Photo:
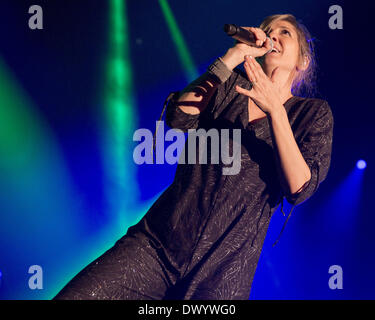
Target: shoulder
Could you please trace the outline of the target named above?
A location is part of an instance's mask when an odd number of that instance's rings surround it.
[[[303,97],[295,96],[293,106],[296,111],[305,117],[316,120],[324,118],[327,121],[333,121],[333,115],[332,110],[327,100],[316,98],[307,98]]]
[[[333,120],[332,111],[329,104],[326,100],[315,98],[309,98],[294,96],[291,103],[288,106],[288,116],[292,126],[293,131],[298,142],[300,142],[310,135],[320,135],[322,132],[326,135],[331,135],[333,131]]]
[[[327,100],[316,98],[302,98],[304,99],[307,106],[311,107],[322,113],[330,113],[332,114],[331,108]]]

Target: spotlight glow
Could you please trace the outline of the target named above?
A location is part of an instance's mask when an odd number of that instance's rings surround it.
[[[357,163],[357,168],[361,170],[365,169],[367,165],[365,161],[363,160],[358,160]]]

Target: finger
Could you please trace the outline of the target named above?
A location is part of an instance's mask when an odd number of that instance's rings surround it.
[[[256,82],[260,79],[260,75],[259,72],[256,67],[256,63],[255,59],[251,56],[248,56],[246,61],[248,64],[251,71],[252,76]]]
[[[262,55],[264,54],[263,52],[263,48],[265,44],[267,39],[266,35],[262,29],[254,27],[249,27],[241,26],[241,28],[248,30],[254,33],[255,37],[255,43],[258,47],[262,48]],[[264,50],[264,52],[267,52],[268,48],[267,50]]]
[[[255,35],[257,40],[256,42],[258,46],[263,46],[266,40],[266,35],[262,29],[258,28],[252,28],[252,32],[253,31]]]
[[[244,67],[249,79],[252,83],[256,83],[258,80],[258,78],[254,72],[248,60],[250,59],[248,57],[244,64]]]
[[[254,59],[256,58],[251,57],[250,60],[251,63],[250,66],[253,72],[257,78],[257,79],[264,78],[266,76],[262,68],[259,63]]]
[[[237,85],[235,86],[235,90],[239,93],[248,97],[251,97],[251,91],[248,90],[241,87]]]
[[[255,40],[255,45],[259,47],[262,45],[262,42],[258,36],[258,33],[255,27],[241,27],[243,28],[247,30],[248,30],[254,34]]]
[[[267,49],[267,53],[269,51],[273,48],[273,44],[271,39],[268,37],[267,37],[263,45],[264,48]]]

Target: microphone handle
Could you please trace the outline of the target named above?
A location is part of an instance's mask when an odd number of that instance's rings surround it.
[[[228,36],[230,36],[235,39],[239,41],[247,44],[251,46],[258,47],[256,44],[256,38],[254,33],[241,27],[237,26],[233,24],[225,24],[224,27],[224,32],[226,32]]]

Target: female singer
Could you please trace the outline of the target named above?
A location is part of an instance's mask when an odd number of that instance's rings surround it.
[[[215,164],[178,164],[174,180],[139,222],[128,229],[127,233],[109,250],[79,273],[54,299],[248,299],[254,275],[271,217],[284,199],[293,205],[297,205],[311,197],[326,176],[330,165],[333,124],[332,112],[326,100],[298,96],[299,89],[312,89],[315,60],[308,32],[291,14],[268,16],[258,28],[249,28],[257,37],[257,48],[238,42],[223,55],[212,63],[206,72],[180,92],[175,93],[167,104],[166,119],[169,126],[186,132],[190,129],[241,129],[241,168],[238,174],[222,175],[223,163]],[[270,51],[270,41],[267,36],[272,40],[274,49]],[[245,72],[237,67],[243,63]]]

